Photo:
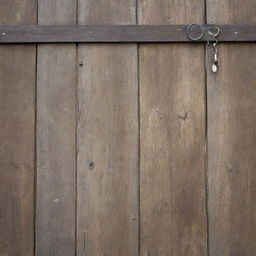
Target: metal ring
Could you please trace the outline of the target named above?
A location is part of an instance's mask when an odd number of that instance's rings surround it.
[[[220,33],[220,29],[217,25],[211,24],[210,25],[208,28],[208,34],[216,38]],[[212,32],[211,29],[216,29],[216,33]]]
[[[190,24],[187,28],[186,32],[188,39],[189,39],[193,41],[198,41],[198,40],[202,39],[202,38],[204,34],[205,29],[204,26],[201,25],[196,23],[194,23]],[[201,34],[197,37],[191,37],[190,32],[190,30],[194,27],[199,27],[201,30]]]

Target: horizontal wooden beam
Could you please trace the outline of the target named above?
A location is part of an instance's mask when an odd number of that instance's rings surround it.
[[[197,41],[192,41],[187,38],[186,31],[188,25],[86,25],[82,26],[78,25],[71,26],[67,25],[39,25],[28,25],[24,26],[0,26],[0,43],[68,43],[66,42],[75,43],[125,43],[170,42],[199,42]],[[221,42],[256,42],[256,24],[248,24],[246,25],[218,25],[221,31],[218,40]]]

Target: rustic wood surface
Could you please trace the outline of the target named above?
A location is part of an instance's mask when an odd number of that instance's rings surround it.
[[[192,41],[188,38],[186,33],[188,25],[104,25],[99,25],[41,25],[37,26],[33,25],[27,26],[0,26],[0,44],[13,43],[30,43],[81,42],[131,42],[190,42],[194,43],[197,41]],[[255,42],[256,40],[256,24],[230,24],[228,25],[216,25],[220,28],[221,32],[218,38],[218,42],[227,42],[231,41],[248,42],[246,41]]]
[[[256,163],[255,158],[256,138],[256,93],[255,86],[256,46],[252,44],[218,44],[220,61],[218,74],[211,72],[212,49],[198,44],[130,44],[71,44],[0,45],[0,256],[211,256],[254,256],[256,249]],[[256,2],[252,0],[239,1],[223,0],[186,0],[182,1],[170,0],[97,0],[37,0],[10,1],[2,0],[0,6],[0,43],[15,40],[22,35],[29,42],[44,40],[38,32],[43,32],[49,42],[80,40],[133,41],[140,35],[148,42],[162,36],[165,41],[174,35],[168,32],[171,24],[207,23],[224,24],[220,40],[256,37],[254,31]],[[172,26],[180,37],[185,43],[184,26]],[[243,29],[242,23],[252,24],[246,34]],[[27,34],[22,34],[17,27],[7,27],[22,25]],[[147,27],[133,27],[136,23]],[[125,28],[113,24],[126,25]]]
[[[163,256],[178,255],[185,255],[202,256],[207,255],[207,232],[205,182],[205,87],[204,64],[204,47],[199,45],[157,44],[148,45],[142,44],[140,48],[140,103],[141,109],[140,114],[141,120],[140,131],[140,149],[141,160],[140,181],[141,251],[141,256],[148,256],[159,255]],[[139,10],[139,24],[174,24],[198,22],[204,22],[204,5],[202,0],[182,1],[182,9],[179,1],[163,0],[157,2],[151,1],[140,1]]]
[[[22,256],[32,256],[34,245],[34,155],[35,121],[35,70],[36,50],[35,46],[23,45],[15,46],[0,46],[0,184],[0,255],[7,256],[17,255]],[[9,0],[1,0],[0,25],[13,25],[36,24],[36,8],[35,1],[31,0],[24,0],[21,6],[20,0],[7,1]]]
[[[222,45],[219,46],[220,56],[219,73],[215,75],[208,69],[208,130],[209,146],[208,151],[209,165],[209,234],[210,256],[222,255],[229,256],[234,256],[238,255],[249,256],[254,255],[256,250],[256,166],[255,157],[256,143],[255,139],[256,135],[256,107],[255,103],[256,99],[256,75],[255,71],[256,63],[256,45],[252,44],[236,44]],[[255,8],[256,10],[256,2],[252,0],[238,1],[234,2],[230,0],[221,0],[213,1],[207,0],[207,12],[208,22],[219,23],[256,23]],[[211,66],[211,50],[209,50],[207,67]]]
[[[77,65],[76,60],[76,44],[67,44],[58,45],[38,45],[37,80],[37,187],[36,232],[36,256],[48,255],[61,256],[75,256],[76,218],[76,92],[77,86],[76,69]],[[38,20],[39,24],[47,25],[52,24],[68,24],[72,25],[76,24],[76,6],[75,1],[69,0],[39,0],[38,5],[39,11]]]
[[[77,145],[78,149],[78,198],[77,221],[77,255],[81,256],[88,255],[123,256],[138,255],[138,113],[137,58],[137,45],[128,45],[112,44],[106,45],[80,44],[78,52],[78,60],[80,64],[78,79],[78,96],[79,100]],[[99,1],[79,0],[79,24],[135,24],[135,0],[120,0]]]

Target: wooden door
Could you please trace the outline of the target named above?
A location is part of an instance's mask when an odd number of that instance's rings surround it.
[[[56,44],[0,45],[0,256],[215,256],[254,256],[256,249],[256,82],[256,48],[254,44],[239,43],[219,44],[220,66],[217,74],[211,72],[212,51],[203,44],[175,43],[137,43],[118,44],[74,43]],[[0,0],[0,25],[65,25],[114,24],[124,25],[209,23],[228,24],[255,23],[256,2],[252,0],[156,0],[36,0]]]

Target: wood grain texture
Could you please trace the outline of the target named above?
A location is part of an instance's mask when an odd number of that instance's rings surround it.
[[[67,44],[38,45],[37,82],[37,188],[36,233],[36,255],[41,256],[55,255],[56,256],[70,256],[75,255],[75,244],[76,228],[75,224],[76,216],[76,90],[77,86],[76,69],[77,65],[76,60],[76,44]],[[75,1],[69,0],[39,0],[39,24],[49,25],[50,24],[67,24],[74,25],[76,22],[76,5]]]
[[[95,42],[99,43],[114,42],[130,43],[131,42],[184,42],[197,43],[198,41],[191,41],[187,36],[187,29],[188,25],[101,25],[51,25],[5,26],[0,26],[0,44],[15,43],[44,43],[85,42],[90,43]],[[221,33],[218,37],[218,42],[256,42],[256,24],[229,24],[227,25],[216,25],[220,28]],[[199,41],[208,41],[204,38]]]
[[[20,256],[32,256],[34,244],[34,153],[35,97],[35,70],[36,50],[35,46],[28,46],[20,45],[18,46],[1,46],[0,51],[0,155],[0,243],[0,255],[7,256],[19,255]],[[11,1],[1,0],[0,25],[9,25],[36,24],[36,8],[35,1],[31,0],[22,1],[22,5],[18,0]]]
[[[77,222],[77,256],[96,256],[100,255],[109,256],[138,256],[138,113],[137,60],[137,46],[129,44],[124,45],[116,44],[99,45],[91,44],[80,44],[78,53],[80,66],[79,71],[79,83],[78,87],[79,107],[78,134],[78,199]],[[99,1],[79,0],[79,24],[91,24],[95,23],[112,24],[135,24],[135,0],[119,0]]]
[[[255,171],[256,167],[255,157],[256,145],[256,110],[255,103],[256,97],[255,84],[256,76],[255,72],[256,60],[256,46],[252,44],[228,44],[230,45],[219,45],[220,57],[219,72],[215,76],[208,70],[208,135],[209,139],[208,154],[209,162],[208,166],[209,178],[209,240],[210,256],[240,256],[238,255],[249,256],[254,255],[256,250],[256,175]],[[217,0],[213,1],[207,0],[208,22],[233,23],[255,23],[256,19],[255,14],[256,2],[252,0],[240,1]],[[211,64],[211,52],[209,49],[208,54],[208,68]]]
[[[197,45],[160,44],[150,45],[141,44],[140,49],[140,104],[141,108],[140,141],[141,168],[140,180],[141,252],[140,256],[152,256],[189,255],[198,256],[207,255],[206,187],[205,178],[205,96],[204,55],[203,46]],[[139,1],[139,24],[176,24],[197,22],[202,23],[204,19],[203,0],[183,1],[161,0],[156,2],[152,1]]]

